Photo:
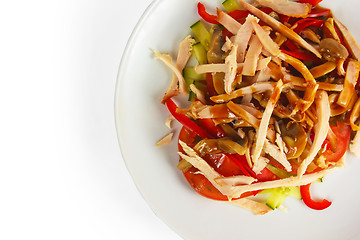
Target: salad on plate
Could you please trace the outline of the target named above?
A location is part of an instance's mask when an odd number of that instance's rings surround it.
[[[322,0],[258,0],[251,4],[241,0],[226,0],[215,11],[199,1],[197,11],[201,19],[191,26],[192,33],[181,41],[176,59],[168,54],[154,51],[154,55],[174,73],[171,83],[162,100],[171,115],[165,122],[170,129],[173,118],[183,125],[179,133],[178,144],[180,160],[178,166],[193,189],[201,195],[214,200],[227,201],[250,210],[257,214],[264,214],[280,207],[287,197],[300,198],[309,208],[322,211],[331,205],[331,201],[324,199],[320,201],[314,200],[310,193],[310,186],[344,165],[344,157],[348,148],[354,155],[360,155],[360,90],[358,82],[360,67],[360,48],[347,28],[327,9],[318,5]],[[174,134],[170,133],[158,142],[158,146],[170,143]],[[184,107],[179,107],[178,96],[185,96],[189,103]],[[253,196],[267,196],[264,202]]]

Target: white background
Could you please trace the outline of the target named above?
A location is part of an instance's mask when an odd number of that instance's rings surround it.
[[[89,0],[7,1],[1,0],[0,5],[0,82],[0,217],[0,239],[138,239],[175,240],[180,238],[161,221],[154,214],[137,191],[125,166],[117,142],[114,119],[114,95],[117,72],[122,54],[132,30],[151,0]]]

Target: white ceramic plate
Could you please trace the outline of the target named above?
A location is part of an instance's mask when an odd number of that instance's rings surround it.
[[[239,239],[298,239],[360,239],[360,230],[358,226],[360,217],[359,199],[360,195],[359,178],[360,161],[348,153],[347,160],[347,167],[326,178],[325,183],[315,185],[313,191],[317,195],[333,200],[332,206],[325,211],[312,211],[299,200],[287,199],[284,204],[289,211],[274,211],[264,216],[255,216],[250,212],[229,204],[203,198],[193,191],[176,167],[178,161],[176,141],[169,145],[155,148],[155,143],[169,132],[163,121],[170,115],[160,101],[170,82],[172,73],[158,61],[153,59],[152,49],[176,55],[179,42],[190,33],[189,26],[199,19],[196,12],[196,0],[159,0],[153,2],[146,11],[137,25],[129,41],[121,63],[116,90],[115,108],[118,136],[123,156],[136,185],[146,201],[158,216],[184,239],[198,240]],[[356,39],[360,40],[360,30],[357,24],[360,6],[360,1],[324,0],[324,6],[331,8],[336,16],[348,26]],[[221,5],[222,0],[210,0],[205,3],[211,9]],[[175,126],[175,133],[179,128],[179,124]]]

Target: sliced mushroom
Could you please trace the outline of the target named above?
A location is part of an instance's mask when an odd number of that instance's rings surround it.
[[[349,55],[349,54],[346,48],[340,43],[334,39],[330,38],[326,38],[322,40],[321,40],[319,48],[322,55],[327,61],[336,62],[340,59],[346,59]]]
[[[223,45],[222,34],[222,32],[220,28],[215,28],[214,31],[212,38],[211,45],[210,43],[210,48],[207,54],[208,63],[224,63],[225,57],[225,52],[221,49]],[[225,93],[224,86],[224,78],[225,74],[223,73],[213,73],[212,78],[213,76],[213,81],[214,87],[217,93],[220,94]]]
[[[293,159],[297,158],[301,155],[305,148],[307,143],[307,136],[305,131],[301,125],[299,123],[291,121],[287,124],[281,123],[280,126],[281,132],[281,136],[282,138],[285,143],[288,150],[286,154],[288,159]]]

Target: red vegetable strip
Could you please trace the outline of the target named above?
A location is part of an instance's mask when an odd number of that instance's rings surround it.
[[[216,20],[217,16],[215,15],[211,15],[208,13],[207,12],[205,6],[201,3],[199,2],[197,6],[198,10],[198,14],[206,21],[213,24],[219,24]]]
[[[194,122],[189,118],[186,115],[177,113],[176,110],[178,107],[173,101],[172,99],[168,99],[165,104],[170,112],[174,117],[177,121],[178,121],[184,126],[195,133],[202,138],[209,138],[209,135],[201,128]]]
[[[311,197],[310,191],[310,187],[311,183],[306,185],[300,186],[300,190],[303,201],[309,208],[316,210],[323,210],[329,207],[329,206],[333,203],[329,201],[325,199],[324,199],[320,201],[314,201]]]
[[[271,14],[269,13],[274,12],[274,10],[268,7],[262,7],[264,8],[260,8],[258,9],[267,14]]]
[[[310,61],[317,62],[322,61],[314,55],[309,53],[302,52],[290,51],[280,50],[284,53],[300,60],[306,61]]]
[[[299,47],[294,44],[291,40],[287,39],[284,43],[284,44],[290,51],[294,51],[299,49]]]
[[[299,0],[296,2],[303,3],[307,3],[313,6],[313,7],[319,4],[322,0]]]
[[[284,15],[281,14],[280,17],[280,22],[284,23],[288,23],[290,19],[290,16]]]
[[[233,11],[228,13],[228,15],[237,20],[238,19],[246,18],[250,13],[249,11],[245,10],[235,10]]]
[[[212,119],[208,118],[209,119],[200,119],[198,120],[200,127],[204,129],[212,138],[222,138],[226,136],[224,131],[218,126],[216,126]]]
[[[294,30],[297,34],[298,33],[307,27],[311,26],[318,27],[318,28],[322,27],[325,22],[324,20],[320,20],[311,18],[304,18],[306,19],[302,19],[296,22],[297,26]]]
[[[240,155],[236,154],[231,154],[225,153],[225,155],[231,159],[239,168],[244,174],[245,175],[249,177],[251,177],[251,175],[246,170],[239,159]]]
[[[330,9],[314,9],[311,11],[312,12],[308,14],[308,17],[313,18],[319,17],[322,16],[326,16],[330,15],[331,11]]]

